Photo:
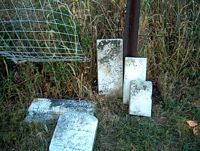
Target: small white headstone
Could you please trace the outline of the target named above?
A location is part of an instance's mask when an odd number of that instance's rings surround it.
[[[99,94],[102,94],[108,96],[115,96],[122,97],[122,93],[123,77],[123,40],[121,39],[100,39],[102,40],[97,40],[97,54],[98,74],[98,86]]]
[[[98,122],[97,118],[87,113],[73,112],[69,112],[71,113],[66,113],[60,116],[50,144],[49,151],[92,151],[95,139]]]
[[[138,81],[133,80],[135,81],[131,81],[130,92],[130,97],[129,112],[130,114],[135,115],[151,117],[152,101],[151,96],[152,98],[152,82],[148,81],[142,81],[136,80]]]
[[[130,94],[129,96],[130,88],[130,82],[133,80],[139,80],[144,81],[146,80],[147,60],[146,58],[140,58],[126,57],[125,60],[124,78],[123,95],[123,102],[124,104],[128,104],[129,102]]]

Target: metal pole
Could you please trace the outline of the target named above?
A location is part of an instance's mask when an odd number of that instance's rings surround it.
[[[140,0],[127,0],[126,20],[125,23],[124,38],[123,36],[124,42],[124,58],[127,57],[137,57],[138,55],[137,47],[138,41],[138,33],[139,25],[140,7]]]

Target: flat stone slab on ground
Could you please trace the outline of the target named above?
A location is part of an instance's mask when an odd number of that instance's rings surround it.
[[[54,120],[58,119],[59,115],[69,112],[74,112],[72,111],[80,112],[84,112],[93,115],[95,111],[95,104],[88,102],[84,100],[76,101],[74,100],[54,99],[36,98],[38,99],[34,99],[28,110],[28,113],[25,119],[25,121],[29,122],[36,121],[41,122],[49,120]]]
[[[133,80],[137,80],[146,81],[146,77],[147,63],[147,59],[145,58],[138,58],[130,57],[126,57],[125,60],[124,78],[123,95],[123,102],[124,104],[128,104],[129,103],[130,95],[130,82]]]
[[[60,115],[56,128],[53,135],[49,149],[49,151],[92,151],[95,140],[96,132],[97,131],[98,119],[95,117],[87,113],[73,112],[69,112],[71,113],[67,113]]]
[[[131,81],[130,93],[130,97],[129,112],[130,114],[135,115],[151,117],[152,101],[151,96],[152,98],[152,82],[148,81],[139,81],[133,80],[135,81]]]
[[[123,77],[123,40],[121,39],[100,39],[98,40],[97,41],[97,55],[98,75],[98,88],[99,94],[102,94],[108,96],[113,96],[122,97]]]

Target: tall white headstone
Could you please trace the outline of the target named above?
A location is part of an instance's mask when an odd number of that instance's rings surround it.
[[[97,55],[98,75],[98,86],[99,94],[102,94],[108,96],[115,96],[122,97],[122,93],[123,75],[123,40],[121,39],[101,39],[97,40]]]
[[[124,104],[128,104],[129,103],[130,95],[130,83],[133,79],[134,80],[146,81],[146,77],[147,63],[147,59],[145,58],[138,58],[130,57],[126,57],[125,60],[124,78],[123,93],[123,102]]]

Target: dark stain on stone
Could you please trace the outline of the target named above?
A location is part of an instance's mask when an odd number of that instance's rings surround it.
[[[98,44],[97,48],[98,50],[102,50],[102,52],[106,44],[107,46],[109,43],[112,47],[109,48],[107,52],[107,56],[104,57],[100,60],[99,60],[101,64],[103,64],[109,62],[111,60],[113,60],[119,55],[120,51],[119,53],[121,45],[121,40],[103,40]]]
[[[83,111],[92,113],[95,112],[95,104],[88,102],[84,100],[79,101],[71,100],[63,100],[65,99],[57,100],[51,99],[51,104],[49,108],[51,109],[55,107],[63,107],[72,111]]]

